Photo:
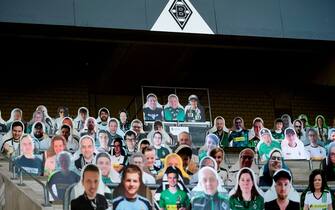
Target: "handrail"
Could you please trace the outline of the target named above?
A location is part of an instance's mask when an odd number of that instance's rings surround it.
[[[47,186],[42,182],[35,177],[33,176],[23,168],[22,167],[20,164],[14,162],[12,159],[5,156],[3,156],[13,167],[12,166],[13,179],[15,179],[15,175],[13,174],[16,174],[14,165],[15,166],[18,167],[18,168],[20,172],[20,183],[17,185],[22,186],[24,185],[23,181],[22,172],[23,172],[35,181],[42,186],[43,190],[44,199],[44,203],[41,204],[42,206],[47,207],[51,206],[50,202],[49,201],[49,195]]]

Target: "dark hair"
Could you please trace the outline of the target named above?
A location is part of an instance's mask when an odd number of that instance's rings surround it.
[[[87,171],[90,171],[99,173],[99,169],[96,165],[92,164],[90,164],[86,166],[83,172],[82,176],[82,180],[84,180],[84,176]]]
[[[162,140],[163,140],[163,134],[159,131],[155,131],[152,137],[152,140],[156,134],[159,134],[160,135]]]
[[[19,126],[23,129],[23,123],[20,121],[15,121],[13,122],[11,127],[13,128]]]
[[[176,176],[177,180],[179,180],[179,176],[182,176],[182,174],[180,170],[179,169],[179,168],[173,166],[169,166],[169,168],[168,166],[165,172],[166,176],[167,175],[171,173],[174,173]]]
[[[126,132],[124,136],[124,139],[126,139],[126,136],[130,136],[134,135],[136,139],[136,133],[134,131],[130,130],[126,131]]]
[[[62,108],[64,111],[64,117],[70,116],[69,115],[69,111],[68,107],[63,106],[59,106],[57,109],[57,113],[59,113]]]
[[[103,157],[107,158],[111,161],[110,157],[107,153],[103,152],[99,153],[98,153],[96,157],[96,162],[98,162],[98,159]]]
[[[87,114],[88,112],[88,110],[84,108],[80,108],[79,113],[83,113]]]
[[[260,196],[255,186],[255,181],[251,171],[250,170],[245,168],[240,171],[239,176],[237,182],[239,182],[241,175],[247,173],[249,174],[253,182],[253,185],[251,191],[251,200],[255,200],[257,196]],[[242,192],[239,186],[238,186],[236,191],[234,195],[232,195],[233,197],[238,198],[241,200],[243,200]]]
[[[37,122],[34,127],[35,129],[39,129],[43,128],[43,126],[41,122]]]
[[[128,113],[126,109],[121,109],[118,114],[120,117],[120,115],[122,112],[125,113],[127,118],[128,118]]]
[[[99,115],[100,117],[101,112],[106,112],[108,114],[109,113],[107,108],[104,108],[104,107],[100,109]]]
[[[326,183],[327,183],[325,175],[323,171],[319,169],[316,169],[312,171],[309,177],[309,187],[311,191],[312,192],[314,193],[315,192],[314,183],[314,179],[318,174],[319,176],[320,174],[322,183],[321,188],[321,192],[323,192],[326,188]]]

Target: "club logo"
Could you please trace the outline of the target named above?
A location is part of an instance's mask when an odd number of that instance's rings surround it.
[[[192,14],[192,10],[190,8],[186,3],[185,0],[175,0],[171,6],[169,10],[170,13],[178,24],[182,30],[183,30],[186,25]]]

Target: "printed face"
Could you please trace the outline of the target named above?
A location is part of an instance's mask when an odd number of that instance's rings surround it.
[[[208,158],[207,158],[203,160],[202,163],[201,167],[208,166],[216,170],[214,162],[210,159]]]
[[[317,142],[317,134],[312,131],[309,131],[308,133],[308,137],[311,143],[316,144]]]
[[[71,161],[67,155],[63,154],[59,157],[59,160],[60,162],[61,168],[63,171],[67,171],[69,170],[70,162]]]
[[[41,138],[43,136],[44,132],[42,127],[38,127],[40,128],[34,128],[34,136],[37,138]]]
[[[124,123],[126,122],[127,118],[127,116],[125,112],[121,112],[119,117],[120,117],[121,122]]]
[[[20,111],[14,111],[14,120],[21,120],[21,116],[22,118],[21,113]]]
[[[21,126],[14,126],[12,129],[12,134],[14,139],[16,140],[20,139],[20,138],[22,134],[23,130]]]
[[[239,186],[242,192],[251,192],[253,185],[253,183],[251,175],[248,173],[244,173],[240,175],[239,184]]]
[[[332,132],[330,138],[332,141],[335,141],[335,132]]]
[[[269,167],[270,171],[274,172],[282,168],[282,157],[280,153],[278,152],[273,152],[271,157],[270,158]]]
[[[152,109],[155,109],[157,106],[157,99],[154,97],[149,97],[148,100],[149,107]]]
[[[188,165],[190,161],[190,158],[185,154],[181,154],[180,156],[183,162],[183,166],[185,169]]]
[[[170,187],[175,187],[177,183],[177,174],[173,173],[168,173],[167,176],[168,182]]]
[[[87,117],[87,113],[85,111],[81,111],[80,114],[81,117],[83,121],[85,121]]]
[[[101,111],[100,114],[100,118],[102,122],[107,122],[108,118],[108,113],[104,111]]]
[[[320,174],[316,175],[314,178],[314,183],[313,181],[314,185],[314,189],[317,190],[321,190],[322,184],[322,178]]]
[[[268,134],[263,134],[262,136],[262,140],[266,143],[271,143],[271,136]]]
[[[170,106],[174,109],[178,108],[178,103],[179,105],[178,99],[175,97],[170,97],[169,102]]]
[[[64,116],[65,109],[64,111],[64,109],[60,109],[59,112],[60,119],[61,118],[65,117]]]
[[[250,168],[252,164],[254,156],[254,155],[251,151],[247,150],[248,151],[244,151],[240,158],[240,165],[242,169],[242,167],[246,167]]]
[[[295,143],[296,135],[294,134],[288,134],[287,136],[286,134],[287,141],[288,139],[289,144],[293,145]]]
[[[221,119],[217,119],[216,122],[216,127],[218,131],[222,131],[224,127],[224,121]]]
[[[181,133],[179,136],[179,144],[182,145],[186,145],[191,146],[191,141],[190,143],[189,135],[185,133]],[[334,135],[335,137],[335,134]]]
[[[109,131],[112,133],[116,133],[118,126],[117,122],[113,121],[110,121],[109,126]]]
[[[114,143],[114,147],[115,155],[120,155],[121,153],[121,146],[120,142],[116,141]]]
[[[223,153],[221,152],[217,152],[214,156],[214,157],[216,161],[218,166],[220,166],[221,162],[222,164],[223,158]]]
[[[22,151],[24,155],[32,155],[33,153],[33,144],[31,140],[27,137],[26,137],[22,139],[20,143],[21,145]]]
[[[235,126],[237,130],[241,129],[242,127],[242,120],[239,118],[238,117],[235,121]]]
[[[88,118],[87,126],[89,130],[93,130],[95,126],[95,123],[93,119],[91,117],[89,120]]]
[[[42,121],[43,120],[43,116],[42,113],[36,113],[34,117],[34,122]]]
[[[100,169],[103,176],[108,177],[111,169],[111,162],[109,158],[105,157],[100,157],[97,162],[97,165]]]
[[[277,122],[276,125],[276,130],[282,130],[283,126],[283,123],[281,122]]]
[[[140,124],[138,123],[133,123],[132,128],[137,134],[141,132],[141,128],[142,128]]]
[[[109,139],[108,134],[106,133],[99,133],[99,138],[100,146],[103,148],[107,148],[108,143]]]
[[[135,143],[135,136],[133,135],[128,136],[127,134],[125,141],[126,139],[126,144],[128,149],[132,151],[133,149],[134,151]]]
[[[300,132],[302,130],[302,126],[300,122],[295,122],[294,127],[296,132]]]
[[[144,155],[145,155],[146,161],[146,165],[149,167],[153,167],[153,166],[155,162],[155,151],[146,151]]]
[[[92,140],[89,138],[84,138],[86,139],[82,139],[81,144],[81,152],[84,157],[84,158],[89,159],[93,157],[93,154],[94,148]]]
[[[259,131],[263,128],[263,124],[260,122],[255,122],[254,127],[253,125],[254,129],[254,133],[255,131],[256,136],[259,136]]]
[[[335,147],[332,147],[330,150],[330,159],[333,164],[335,164]]]
[[[143,159],[140,157],[136,157],[133,159],[135,166],[136,164],[139,168],[143,169],[144,163],[143,164]]]
[[[98,172],[90,171],[86,171],[84,175],[83,183],[85,190],[86,193],[88,197],[92,198],[96,197],[97,189],[98,191],[99,181],[99,174]]]
[[[275,185],[275,187],[277,194],[278,198],[282,200],[286,199],[288,196],[290,188],[291,184],[290,186],[290,181],[286,178],[282,178],[278,179]]]
[[[65,147],[65,145],[64,145],[62,140],[55,140],[53,146],[55,153],[58,154],[63,151],[64,151]]]
[[[61,130],[61,134],[67,141],[70,135],[70,130],[67,128],[62,128]]]
[[[202,182],[202,185],[204,188],[205,193],[209,195],[214,195],[217,191],[218,183],[218,179],[217,181],[216,176],[212,171],[208,170],[203,171],[203,174],[204,172],[202,179],[203,180],[199,180]]]
[[[153,138],[153,142],[155,146],[160,146],[162,142],[162,138],[161,134],[157,133],[155,134],[154,134]]]
[[[322,127],[323,125],[323,120],[320,116],[317,120],[317,123],[319,127]]]
[[[190,105],[194,108],[196,108],[198,103],[197,100],[193,99],[190,101]]]
[[[128,173],[124,176],[126,176],[124,180],[125,195],[128,198],[134,198],[136,196],[140,186],[140,178],[138,173]]]

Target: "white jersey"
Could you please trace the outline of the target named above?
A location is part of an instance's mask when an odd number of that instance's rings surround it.
[[[313,147],[310,145],[306,146],[305,145],[305,149],[308,154],[309,154],[310,158],[317,158],[322,159],[326,158],[326,152],[325,148],[321,147],[322,146]]]
[[[316,198],[312,192],[311,191],[307,191],[305,199],[304,204],[308,206],[309,210],[321,210],[328,209],[328,205],[332,204],[331,196],[329,192],[325,190],[320,198]]]

